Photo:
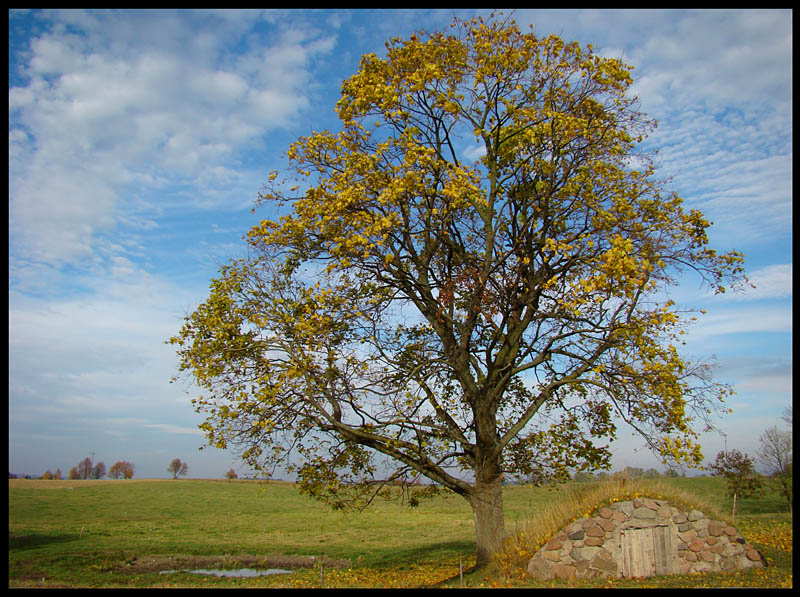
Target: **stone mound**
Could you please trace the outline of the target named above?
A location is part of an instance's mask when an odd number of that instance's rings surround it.
[[[534,555],[527,566],[529,574],[539,580],[578,578],[629,578],[717,571],[730,571],[766,566],[760,553],[742,537],[738,531],[727,523],[710,519],[698,510],[683,511],[663,500],[642,498],[618,502],[602,508],[592,517],[579,519],[569,524]]]

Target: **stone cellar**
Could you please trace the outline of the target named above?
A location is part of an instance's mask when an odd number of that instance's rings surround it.
[[[529,562],[528,571],[532,577],[542,580],[579,578],[627,578],[720,571],[729,571],[766,566],[761,554],[740,535],[738,531],[727,523],[711,519],[696,509],[684,511],[662,500],[643,498],[617,502],[601,508],[591,517],[578,519],[569,524],[536,553]]]

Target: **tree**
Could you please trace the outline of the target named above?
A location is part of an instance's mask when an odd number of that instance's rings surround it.
[[[660,477],[661,476],[659,472],[655,469],[654,468],[650,468],[643,472],[643,477],[647,479],[656,479]]]
[[[92,470],[92,478],[96,479],[100,479],[106,475],[106,468],[103,462],[98,462]]]
[[[109,476],[115,479],[130,479],[133,477],[135,466],[131,463],[127,461],[118,461],[109,469]]]
[[[54,479],[54,475],[48,468],[42,476],[41,479],[46,480],[50,480]]]
[[[758,459],[767,467],[769,476],[779,484],[779,493],[786,497],[790,514],[792,510],[792,466],[793,462],[792,447],[792,432],[772,427],[764,432],[759,438],[760,444],[757,454]]]
[[[185,476],[188,471],[188,464],[182,461],[178,458],[174,458],[170,463],[167,470],[173,475],[173,479],[177,479],[181,475]]]
[[[735,518],[737,510],[737,497],[747,498],[761,495],[763,488],[763,481],[753,468],[752,461],[748,455],[735,450],[718,452],[715,460],[709,467],[715,475],[725,477],[728,484],[727,490],[733,501],[732,517]]]
[[[496,17],[453,23],[452,33],[419,34],[387,42],[387,57],[363,56],[358,72],[343,83],[337,109],[343,130],[302,136],[288,151],[294,187],[272,172],[257,205],[290,206],[281,220],[264,219],[248,232],[249,255],[222,266],[206,301],[190,314],[175,338],[181,371],[189,371],[205,392],[193,401],[210,446],[236,448],[249,466],[267,471],[286,461],[301,490],[338,507],[365,507],[388,480],[421,475],[467,499],[475,515],[478,564],[501,547],[505,532],[501,483],[503,472],[540,479],[567,479],[571,472],[608,468],[618,423],[627,422],[667,461],[702,463],[695,425],[707,422],[731,388],[711,380],[708,363],[689,363],[677,353],[686,318],[673,302],[662,298],[681,270],[695,270],[717,293],[744,280],[741,253],[719,254],[708,246],[708,221],[696,210],[684,211],[680,197],[664,191],[649,157],[634,150],[653,125],[626,94],[632,82],[629,66],[553,36],[538,37]],[[470,140],[477,150],[459,151]]]
[[[77,467],[72,467],[69,472],[67,477],[71,480],[75,480],[80,478]]]
[[[77,467],[77,478],[82,480],[91,479],[93,474],[93,467],[91,459],[87,457],[80,461]]]
[[[225,476],[230,480],[236,479],[237,475],[233,468],[231,468],[226,474]]]

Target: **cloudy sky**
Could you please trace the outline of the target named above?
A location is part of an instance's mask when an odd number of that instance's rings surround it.
[[[243,252],[242,236],[266,211],[249,212],[271,169],[282,167],[289,142],[314,130],[337,129],[334,107],[342,80],[355,72],[362,53],[384,54],[384,40],[419,30],[446,29],[454,11],[401,10],[239,11],[10,11],[9,20],[9,471],[39,475],[47,469],[67,471],[92,452],[109,467],[120,459],[135,463],[137,477],[165,477],[168,462],[176,456],[189,463],[189,477],[220,477],[231,467],[246,474],[233,454],[201,446],[200,419],[190,406],[193,387],[169,382],[178,365],[173,348],[163,343],[181,327],[182,318],[204,299],[218,265]],[[704,453],[710,458],[725,446],[753,453],[765,428],[781,424],[780,415],[791,404],[792,358],[791,62],[792,16],[788,10],[665,11],[517,10],[515,20],[542,35],[554,33],[634,65],[635,91],[645,112],[660,122],[647,147],[659,150],[661,172],[691,208],[699,208],[715,224],[709,237],[716,250],[742,250],[755,289],[741,295],[709,296],[696,278],[687,278],[674,293],[680,304],[709,311],[690,332],[685,350],[687,356],[716,356],[718,380],[733,384],[738,394],[727,403],[735,412],[719,423],[726,436],[704,435]],[[621,434],[614,466],[662,467],[635,439]]]

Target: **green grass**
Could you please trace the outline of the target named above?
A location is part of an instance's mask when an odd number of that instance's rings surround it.
[[[414,510],[397,502],[378,501],[363,513],[336,512],[296,491],[292,484],[200,480],[56,481],[9,480],[9,587],[93,587],[230,586],[253,587],[298,586],[460,586],[459,565],[465,572],[463,583],[468,586],[540,586],[524,575],[524,559],[474,571],[474,525],[471,510],[464,500],[452,494],[422,501]],[[661,586],[749,586],[791,586],[791,520],[780,500],[767,496],[760,500],[742,500],[736,524],[764,543],[749,538],[774,564],[767,575],[727,575],[721,578],[669,578]],[[607,499],[589,485],[573,484],[556,488],[506,487],[504,494],[507,532],[514,536],[509,545],[523,546],[520,535],[546,534],[546,529],[566,523],[565,517],[582,515],[589,502]],[[730,504],[719,478],[673,479],[658,491],[673,492],[666,499],[688,499],[706,509],[729,510]],[[314,556],[323,564],[308,568],[310,560],[295,560],[307,566],[290,575],[252,578],[221,578],[184,574],[160,575],[159,569],[273,567],[299,556]],[[774,537],[786,535],[788,524],[789,545],[775,543]],[[615,581],[620,586],[644,586],[636,581]],[[554,505],[566,506],[566,511],[556,512]]]

